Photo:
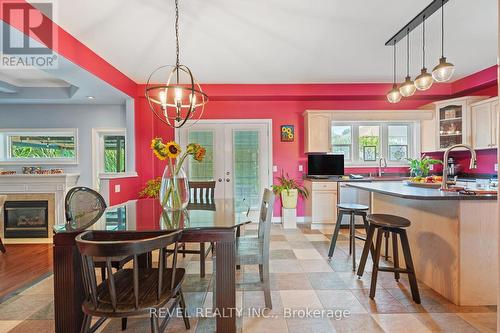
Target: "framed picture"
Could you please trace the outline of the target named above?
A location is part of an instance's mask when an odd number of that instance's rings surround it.
[[[282,125],[281,128],[281,141],[284,142],[293,142],[294,140],[294,125]]]
[[[389,145],[389,160],[394,161],[399,161],[408,158],[408,146],[406,145]]]
[[[377,150],[377,146],[363,146],[363,160],[366,161],[376,161]]]

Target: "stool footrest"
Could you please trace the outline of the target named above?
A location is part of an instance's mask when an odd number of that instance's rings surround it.
[[[379,267],[378,270],[381,271],[386,272],[403,273],[408,274],[413,273],[413,272],[407,269],[403,268],[385,267]]]

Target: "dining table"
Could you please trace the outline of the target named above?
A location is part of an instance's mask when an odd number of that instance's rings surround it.
[[[189,204],[185,210],[172,212],[164,210],[157,199],[137,199],[107,208],[98,220],[89,225],[80,225],[76,222],[54,226],[53,246],[54,268],[54,305],[55,329],[57,333],[79,333],[84,316],[81,307],[85,297],[82,279],[80,254],[76,246],[75,237],[84,230],[92,230],[110,241],[120,238],[140,239],[157,236],[181,229],[183,234],[179,242],[192,243],[210,242],[215,244],[216,286],[216,332],[236,332],[235,233],[240,226],[251,222],[247,215],[248,207],[241,207],[240,201],[232,199],[216,199],[208,204]],[[152,264],[145,254],[141,263],[145,268]]]

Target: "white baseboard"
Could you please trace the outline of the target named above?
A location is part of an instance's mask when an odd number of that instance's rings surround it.
[[[298,216],[297,219],[297,223],[303,223],[307,222],[306,219],[306,217],[300,216]],[[272,219],[272,223],[282,224],[281,223],[281,217],[273,217]]]

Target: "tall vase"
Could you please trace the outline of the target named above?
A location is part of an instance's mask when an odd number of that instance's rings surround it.
[[[185,172],[182,167],[175,173],[175,167],[168,164],[166,165],[162,178],[160,190],[160,202],[164,210],[169,211],[179,211],[184,209],[187,207],[189,200],[189,189],[188,180]]]

